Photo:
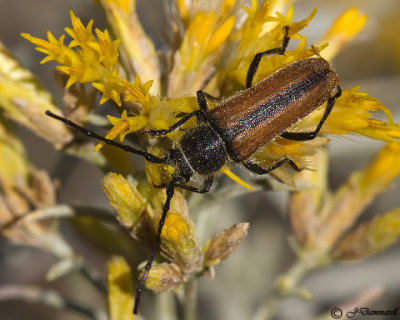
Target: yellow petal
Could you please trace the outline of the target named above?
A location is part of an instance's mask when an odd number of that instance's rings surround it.
[[[319,44],[325,43],[329,43],[329,47],[320,54],[327,60],[332,60],[334,56],[338,53],[345,44],[353,39],[357,34],[361,32],[367,20],[367,16],[360,13],[357,8],[353,7],[353,8],[348,9],[339,16],[333,24],[330,29],[320,41]]]
[[[237,183],[241,185],[245,188],[251,191],[253,190],[253,188],[242,180],[237,176],[230,171],[228,167],[224,166],[219,170],[230,178]]]
[[[189,235],[189,228],[187,222],[183,220],[179,214],[170,211],[167,215],[163,229],[161,234],[162,238],[172,242],[177,243],[182,239]],[[158,221],[155,228],[158,229]]]
[[[206,48],[206,51],[211,52],[212,52],[218,49],[226,40],[230,34],[234,26],[235,21],[235,17],[231,16],[229,18],[225,20],[223,24],[214,32],[209,41]]]
[[[187,0],[178,0],[176,1],[178,9],[178,10],[183,22],[187,26],[190,16],[189,9],[187,5]]]
[[[109,130],[105,136],[106,139],[112,140],[119,135],[126,134],[122,133],[125,132],[128,127],[129,129],[129,125],[127,122],[121,121],[120,125],[116,126],[115,126],[110,130]],[[93,151],[96,152],[100,150],[103,145],[104,147],[105,143],[106,142],[100,141],[96,146]]]
[[[359,185],[363,191],[367,194],[381,192],[400,172],[399,160],[400,158],[400,142],[393,142],[386,145],[378,154],[370,165],[366,169],[362,171],[359,180]]]
[[[221,18],[225,18],[231,11],[234,7],[236,3],[236,0],[223,0],[222,4],[221,5],[220,12],[220,16]]]

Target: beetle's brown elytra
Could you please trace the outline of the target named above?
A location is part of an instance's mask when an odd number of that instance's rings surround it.
[[[255,85],[229,98],[209,112],[209,121],[217,132],[221,134],[228,147],[227,151],[232,159],[236,162],[242,162],[250,156],[260,147],[273,140],[297,122],[305,117],[329,99],[338,82],[337,76],[326,60],[320,57],[314,57],[296,61],[277,71]]]
[[[144,157],[149,162],[169,165],[175,169],[171,181],[161,187],[166,188],[167,197],[162,212],[152,249],[136,292],[134,314],[138,313],[139,303],[146,279],[161,241],[161,233],[169,208],[176,187],[199,193],[208,192],[211,188],[214,176],[225,164],[233,161],[242,163],[248,170],[261,175],[266,174],[283,165],[287,164],[297,171],[301,170],[292,159],[284,157],[267,168],[263,168],[247,159],[259,148],[279,136],[288,139],[302,141],[315,138],[331,111],[335,101],[341,94],[341,89],[337,84],[337,76],[327,61],[320,57],[302,59],[285,66],[253,86],[253,79],[262,57],[271,54],[284,54],[289,41],[288,33],[289,28],[285,26],[282,46],[258,53],[254,57],[248,69],[246,80],[246,89],[221,102],[214,110],[208,111],[207,99],[218,103],[217,99],[200,90],[196,93],[199,110],[189,113],[167,129],[142,131],[142,133],[156,136],[167,134],[177,129],[195,115],[199,124],[186,132],[178,142],[161,157],[105,138],[47,110],[47,115],[59,120],[89,136],[127,151]],[[287,132],[286,130],[315,110],[327,101],[324,114],[315,130],[311,132]],[[202,187],[196,187],[189,184],[194,173],[204,177]],[[338,92],[333,94],[336,87]]]

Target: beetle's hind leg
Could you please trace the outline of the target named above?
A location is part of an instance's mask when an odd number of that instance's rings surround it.
[[[285,52],[288,45],[290,39],[288,34],[289,32],[289,28],[290,27],[286,26],[284,28],[285,32],[282,45],[281,47],[274,48],[263,52],[257,53],[254,57],[251,63],[247,72],[246,83],[246,88],[250,88],[252,86],[253,80],[257,70],[262,57],[266,55],[273,54],[278,54],[283,55]]]
[[[302,170],[294,161],[286,157],[284,157],[284,158],[275,163],[268,168],[263,168],[256,164],[250,161],[244,161],[243,164],[248,170],[254,173],[261,175],[267,174],[276,169],[286,164],[290,165],[294,170],[298,171],[298,172]]]
[[[337,86],[337,90],[336,94],[329,98],[327,104],[324,114],[314,132],[285,132],[281,134],[281,138],[282,137],[286,139],[297,141],[305,141],[314,139],[317,135],[321,129],[324,123],[332,110],[333,107],[337,98],[341,97],[342,90],[340,86]]]

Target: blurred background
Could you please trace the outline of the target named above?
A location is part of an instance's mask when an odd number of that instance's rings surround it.
[[[212,220],[213,234],[239,221],[250,222],[249,234],[235,255],[217,267],[215,280],[200,278],[199,319],[246,319],[267,293],[277,276],[288,268],[295,258],[288,239],[287,192],[274,191],[253,193],[208,209],[207,217]],[[346,46],[333,62],[343,88],[351,88],[357,85],[364,91],[377,98],[392,111],[395,122],[400,123],[400,2],[396,0],[299,0],[294,3],[295,20],[305,19],[316,6],[319,12],[302,34],[308,35],[308,46],[317,41],[326,31],[339,14],[351,6],[355,6],[370,17],[366,27],[356,40]],[[314,299],[309,302],[293,299],[286,300],[279,309],[276,319],[311,319],[335,306],[343,304],[368,288],[382,288],[383,292],[373,305],[378,309],[393,309],[400,306],[400,279],[398,272],[400,265],[400,246],[396,245],[382,253],[358,262],[339,264],[310,273],[302,284],[312,292]],[[35,51],[33,45],[20,36],[21,31],[37,37],[44,38],[48,29],[58,38],[65,26],[70,26],[69,10],[73,10],[85,25],[92,18],[96,27],[103,30],[107,25],[100,9],[92,2],[84,0],[0,0],[0,39],[25,67],[33,71],[48,90],[54,94],[57,104],[61,105],[61,91],[54,79],[54,63],[39,65],[43,55]],[[63,156],[52,147],[20,126],[17,131],[22,136],[29,155],[36,167],[48,170],[52,177],[60,180],[60,203],[79,203],[111,209],[100,185],[103,174],[92,166],[72,157]],[[0,237],[0,285],[13,283],[35,285],[60,290],[63,294],[88,305],[105,308],[106,304],[101,295],[77,273],[53,282],[43,280],[48,269],[55,261],[54,257],[42,251],[13,244]],[[353,171],[362,168],[383,144],[370,139],[364,139],[356,136],[334,138],[330,148],[330,186],[333,190],[342,184]],[[86,319],[69,313],[60,313],[39,305],[20,302],[0,302],[0,320],[27,320],[66,319]],[[137,0],[139,16],[144,27],[159,49],[163,49],[163,32],[166,22],[160,0]],[[81,241],[75,230],[63,225],[63,231],[76,251],[85,256],[93,267],[103,274],[108,255],[86,241]],[[366,219],[400,206],[399,179],[389,190],[378,197],[360,219]],[[148,292],[144,298],[144,314],[152,307]]]

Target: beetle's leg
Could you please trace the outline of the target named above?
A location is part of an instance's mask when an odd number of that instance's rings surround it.
[[[250,88],[252,85],[253,79],[255,75],[262,57],[266,55],[273,54],[278,54],[283,55],[285,52],[290,39],[288,35],[289,29],[288,25],[284,27],[285,31],[285,32],[282,45],[281,47],[274,48],[263,52],[257,53],[254,57],[251,63],[247,72],[246,83],[246,88]]]
[[[180,188],[191,191],[191,192],[202,193],[206,193],[210,190],[213,183],[213,176],[209,176],[204,180],[203,185],[200,189],[186,184],[184,185],[178,185]]]
[[[296,163],[292,160],[288,158],[285,157],[272,165],[268,168],[263,168],[252,162],[248,161],[244,161],[243,164],[248,170],[257,174],[262,175],[267,174],[285,164],[289,164],[293,169],[297,171],[301,171],[302,169],[298,167]]]
[[[198,104],[202,113],[197,117],[199,122],[203,122],[203,123],[207,122],[208,107],[206,98],[210,98],[217,99],[215,98],[201,90],[198,90],[196,94]]]
[[[337,86],[337,90],[336,94],[329,98],[327,104],[325,111],[315,131],[311,132],[285,132],[281,134],[281,138],[282,137],[286,139],[297,141],[302,141],[311,140],[315,138],[321,129],[324,123],[332,110],[333,107],[336,99],[341,96],[342,90],[340,86]]]
[[[140,132],[147,135],[154,136],[165,135],[173,131],[178,128],[195,115],[201,123],[206,121],[205,113],[209,112],[206,99],[218,103],[219,99],[201,90],[197,91],[197,100],[200,110],[193,111],[185,116],[176,123],[171,126],[167,129],[155,130],[145,130]]]
[[[205,113],[209,112],[208,111],[208,108],[206,98],[206,93],[204,91],[200,90],[198,90],[196,94],[197,98],[198,106],[199,104],[200,110],[201,110]]]
[[[213,176],[209,176],[204,180],[203,185],[200,189],[186,184],[176,184],[176,186],[189,191],[199,193],[206,193],[210,190],[213,183]],[[154,185],[153,183],[153,187],[158,188],[165,188],[169,185],[168,184]]]
[[[192,112],[186,115],[176,123],[172,125],[167,129],[155,130],[145,130],[140,133],[153,136],[165,135],[177,129],[194,116],[196,116],[200,122],[206,122],[205,115],[208,111],[208,108],[206,99],[216,102],[218,99],[201,90],[197,91],[197,99],[200,109]]]
[[[202,90],[201,89],[202,94],[206,97],[205,98],[215,103],[217,103],[221,102],[221,98],[218,98],[213,96],[206,92]]]
[[[212,185],[213,181],[213,176],[209,175],[204,181],[204,183],[201,189],[196,188],[188,185],[178,185],[174,180],[168,184],[166,190],[167,198],[165,203],[163,209],[162,215],[160,219],[156,237],[155,241],[154,241],[150,255],[145,267],[143,275],[137,288],[135,297],[134,314],[137,314],[141,295],[144,287],[145,281],[150,270],[153,261],[157,251],[160,245],[161,239],[161,234],[170,205],[171,200],[174,194],[174,187],[180,187],[186,189],[193,192],[201,193],[205,193],[209,191]]]
[[[160,245],[161,239],[161,234],[165,221],[170,205],[171,200],[174,194],[175,181],[171,181],[168,185],[166,191],[167,197],[165,203],[163,207],[163,211],[160,219],[157,232],[156,237],[154,241],[150,255],[145,266],[143,275],[136,290],[134,308],[133,313],[137,315],[138,311],[141,294],[143,290],[147,276],[157,251]]]
[[[122,144],[106,138],[95,133],[95,132],[88,130],[69,120],[63,117],[56,115],[49,111],[46,111],[46,115],[58,120],[75,129],[88,136],[101,141],[105,142],[106,144],[114,146],[123,150],[127,152],[133,153],[144,157],[148,161],[154,163],[165,163],[165,159],[159,158],[154,155],[132,147],[127,145]]]
[[[169,127],[168,129],[154,130],[144,130],[140,132],[143,134],[154,136],[165,135],[177,129],[194,116],[198,116],[203,112],[200,110],[196,110],[186,115],[174,124]]]

